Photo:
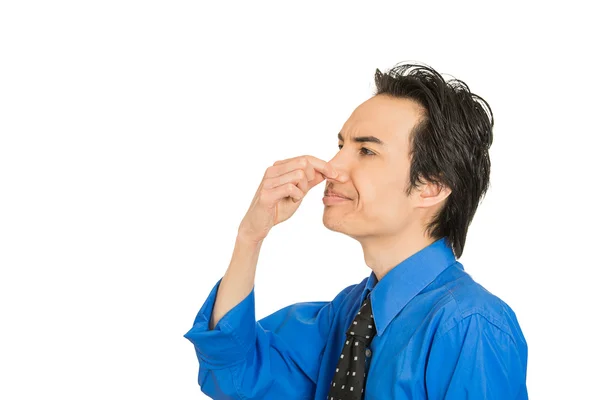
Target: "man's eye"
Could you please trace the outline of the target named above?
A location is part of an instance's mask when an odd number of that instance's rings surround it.
[[[368,149],[363,147],[361,147],[361,154],[368,156],[373,155],[375,155],[375,153],[374,153]],[[344,146],[342,145],[338,145],[338,147],[341,151],[341,148]]]

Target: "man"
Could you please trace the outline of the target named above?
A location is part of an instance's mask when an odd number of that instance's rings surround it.
[[[184,336],[193,343],[200,365],[198,382],[203,392],[214,399],[504,399],[527,399],[526,379],[527,345],[514,313],[508,305],[474,281],[457,260],[463,253],[468,227],[489,184],[490,164],[488,150],[492,142],[493,115],[487,103],[457,79],[446,82],[439,73],[424,64],[400,64],[385,73],[375,70],[376,94],[356,108],[338,134],[340,150],[329,163],[307,155],[279,161],[269,167],[241,224],[229,269],[213,288],[197,315],[192,327]],[[323,222],[327,228],[359,240],[370,275],[361,282],[344,288],[331,302],[308,302],[292,304],[256,322],[255,318],[254,281],[260,246],[272,227],[293,215],[307,191],[326,179]]]

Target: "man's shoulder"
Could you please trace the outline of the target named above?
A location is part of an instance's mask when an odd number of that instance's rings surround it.
[[[460,323],[476,318],[481,320],[483,326],[490,329],[497,329],[512,337],[515,341],[524,339],[515,314],[512,308],[501,298],[473,279],[471,275],[461,269],[451,272],[454,278],[443,283],[439,289],[445,291],[447,299],[444,305],[445,320],[440,324],[437,335],[442,335],[455,327]]]

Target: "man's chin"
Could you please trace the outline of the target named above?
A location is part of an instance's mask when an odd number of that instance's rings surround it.
[[[332,231],[339,232],[343,233],[343,219],[339,217],[335,217],[325,216],[329,212],[325,210],[324,213],[322,221],[324,226],[328,229]]]

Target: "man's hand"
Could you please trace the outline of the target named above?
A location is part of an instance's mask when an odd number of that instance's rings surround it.
[[[312,156],[305,155],[298,157],[277,161],[267,169],[249,208],[238,229],[238,234],[249,240],[260,242],[265,238],[272,227],[290,218],[298,208],[307,192],[315,186],[326,179],[332,179],[344,182],[349,178],[345,176],[339,176],[337,171],[327,162]]]

